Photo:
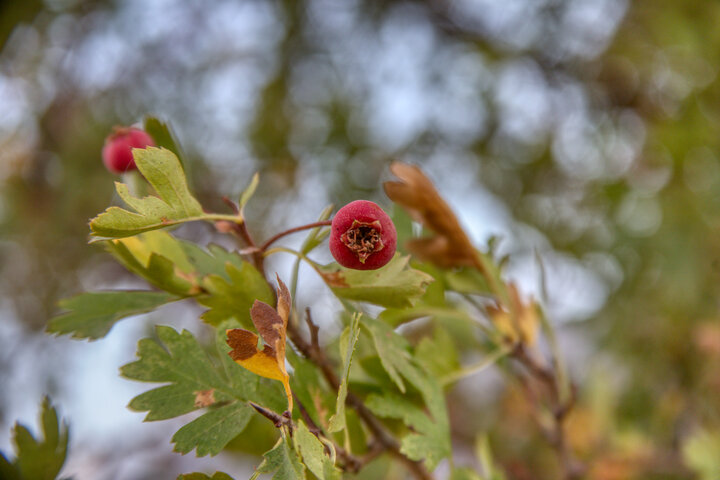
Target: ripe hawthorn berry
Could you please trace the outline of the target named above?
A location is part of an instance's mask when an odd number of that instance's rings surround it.
[[[346,267],[359,270],[370,270],[377,269],[388,263],[393,256],[396,249],[397,235],[395,227],[389,216],[376,204],[370,201],[362,200],[356,200],[342,207],[333,218],[329,242],[330,252],[339,264]]]
[[[103,162],[108,170],[113,173],[120,174],[137,168],[132,155],[132,148],[144,148],[148,146],[155,146],[155,143],[150,135],[144,131],[133,127],[116,127],[113,133],[106,138],[102,151],[102,156]]]

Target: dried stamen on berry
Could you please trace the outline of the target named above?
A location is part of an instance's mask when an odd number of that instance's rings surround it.
[[[368,257],[374,253],[381,251],[384,247],[380,232],[381,226],[379,221],[375,221],[371,223],[364,223],[354,220],[351,228],[341,235],[340,239],[345,246],[356,254],[361,263],[365,263]]]

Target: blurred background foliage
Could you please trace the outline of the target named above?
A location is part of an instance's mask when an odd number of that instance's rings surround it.
[[[501,237],[501,251],[512,255],[507,271],[529,292],[539,296],[537,254],[544,260],[549,295],[543,302],[561,334],[561,344],[580,388],[580,401],[569,422],[571,446],[591,465],[590,479],[720,477],[720,317],[718,295],[720,267],[720,2],[708,0],[455,0],[399,1],[265,0],[197,2],[180,1],[3,0],[0,11],[0,384],[21,387],[0,389],[0,421],[7,426],[37,392],[57,392],[59,406],[89,392],[70,391],[49,360],[62,356],[68,344],[40,340],[58,299],[86,289],[123,283],[125,273],[96,248],[87,246],[87,220],[113,202],[112,177],[99,161],[103,140],[113,125],[134,123],[150,112],[171,122],[187,156],[194,189],[205,206],[222,212],[221,195],[237,195],[257,170],[262,182],[249,211],[251,230],[260,239],[284,226],[313,221],[324,206],[366,197],[388,205],[379,188],[393,157],[422,165],[447,196],[479,246],[492,234]],[[516,387],[485,373],[462,382],[449,393],[457,453],[472,449],[478,427],[489,432],[498,460],[511,479],[548,478],[552,454],[537,435]],[[116,466],[142,445],[80,453],[70,443],[76,478],[124,478],[102,469],[87,477],[88,465],[116,457]],[[175,469],[169,446],[141,470],[148,477]],[[41,346],[44,352],[31,367],[24,352]],[[210,239],[209,230],[186,231],[197,240]],[[80,435],[71,442],[92,444],[94,439]]]

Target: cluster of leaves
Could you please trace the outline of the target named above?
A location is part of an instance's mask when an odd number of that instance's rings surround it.
[[[116,183],[117,192],[131,210],[113,206],[89,222],[94,242],[103,242],[108,252],[131,272],[147,281],[155,289],[84,293],[60,303],[65,312],[49,322],[48,331],[94,341],[106,335],[117,321],[179,300],[191,300],[208,309],[199,317],[215,331],[213,348],[208,349],[188,331],[179,332],[168,326],[156,326],[155,337],[139,340],[136,361],[121,368],[121,375],[132,380],[163,384],[132,399],[129,408],[146,413],[145,421],[165,420],[203,409],[203,412],[173,434],[174,451],[215,456],[243,433],[258,413],[273,421],[281,434],[255,473],[274,473],[274,479],[305,478],[306,471],[320,479],[338,479],[343,471],[357,471],[382,452],[386,469],[393,457],[401,460],[417,478],[426,478],[442,460],[451,456],[450,423],[443,389],[458,379],[475,372],[524,345],[533,345],[539,320],[535,304],[523,302],[514,287],[504,284],[492,256],[475,250],[451,210],[419,169],[397,163],[391,168],[400,181],[386,183],[387,196],[406,208],[413,218],[428,228],[428,237],[412,238],[406,215],[396,214],[400,239],[408,241],[408,247],[424,264],[398,254],[389,264],[375,271],[351,271],[336,264],[320,265],[307,258],[327,234],[327,229],[314,228],[296,257],[309,263],[346,308],[343,335],[323,349],[318,343],[317,328],[308,316],[311,340],[305,340],[289,290],[278,276],[276,293],[266,279],[261,258],[276,252],[250,244],[235,252],[213,245],[203,247],[176,237],[168,229],[185,221],[211,221],[222,232],[244,230],[243,210],[257,185],[256,176],[231,215],[207,213],[190,192],[178,155],[162,147],[134,151],[135,161],[153,194],[143,197],[134,195],[126,184]],[[483,472],[458,466],[453,478],[501,478],[501,474],[492,466],[484,446]],[[412,343],[395,330],[398,325],[419,319],[424,330],[420,341]],[[480,364],[462,368],[459,356],[467,352],[490,352]],[[183,479],[228,478],[226,474],[206,475],[194,472]],[[368,303],[384,308],[376,319],[365,310]],[[286,348],[288,338],[297,349]],[[168,132],[155,138],[173,138]]]

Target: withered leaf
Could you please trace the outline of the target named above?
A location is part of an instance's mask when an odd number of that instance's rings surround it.
[[[487,307],[492,321],[495,326],[507,342],[512,343],[519,341],[527,345],[532,345],[536,342],[540,320],[537,308],[539,308],[534,300],[524,303],[520,297],[518,289],[514,283],[509,283],[508,288],[509,297],[512,307],[510,312],[504,309],[491,306]]]
[[[207,390],[202,390],[194,392],[195,394],[195,399],[194,406],[197,408],[202,408],[207,407],[215,403],[215,399],[214,395],[215,389],[209,389]]]
[[[278,300],[276,309],[259,300],[255,301],[250,311],[252,321],[260,336],[245,329],[227,329],[227,342],[231,349],[229,355],[234,361],[251,372],[264,377],[281,381],[285,389],[288,401],[288,410],[292,411],[293,403],[289,382],[289,376],[286,370],[285,363],[286,334],[291,302],[289,291],[284,283],[277,276],[278,286]],[[262,338],[264,345],[262,350],[258,349],[258,338]]]
[[[406,209],[414,219],[433,231],[437,235],[427,238],[410,240],[406,246],[416,256],[444,268],[464,266],[478,266],[477,254],[471,242],[450,207],[439,194],[432,183],[418,167],[397,162],[390,165],[390,171],[401,180],[384,182],[384,189],[389,198]]]

